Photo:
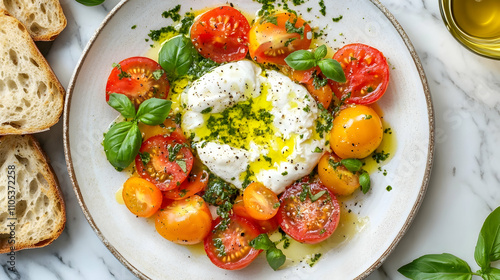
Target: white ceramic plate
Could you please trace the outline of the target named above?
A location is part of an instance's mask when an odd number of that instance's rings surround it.
[[[242,279],[251,277],[255,279],[346,279],[363,278],[379,266],[394,248],[409,226],[421,203],[428,183],[433,155],[433,112],[426,80],[418,58],[407,36],[389,12],[376,0],[326,1],[326,17],[319,15],[317,0],[293,8],[302,12],[304,19],[312,21],[312,26],[328,27],[326,43],[334,49],[348,43],[361,42],[375,47],[383,52],[388,59],[392,68],[389,89],[379,104],[397,137],[397,149],[391,161],[383,167],[388,171],[387,177],[377,172],[372,175],[372,190],[366,195],[360,195],[349,200],[346,206],[366,221],[363,229],[346,242],[329,250],[313,268],[303,264],[273,272],[262,255],[247,268],[240,271],[225,271],[214,266],[204,254],[194,252],[186,247],[168,242],[156,233],[153,225],[130,214],[124,206],[117,203],[114,194],[127,178],[126,173],[119,173],[106,161],[102,146],[103,134],[118,113],[105,103],[105,84],[113,63],[131,56],[143,55],[148,51],[150,42],[145,41],[150,30],[158,29],[171,23],[160,16],[162,12],[181,4],[183,13],[191,8],[195,10],[227,3],[221,0],[153,0],[145,2],[141,0],[122,1],[107,17],[88,45],[71,81],[65,106],[64,125],[65,148],[69,171],[81,206],[89,222],[103,242],[119,260],[141,279],[163,279],[171,277],[178,279]],[[252,14],[261,7],[257,2],[247,1],[235,1],[237,8]],[[342,20],[336,23],[331,18],[343,15]],[[392,186],[392,191],[385,190],[388,185]],[[309,7],[313,8],[311,12],[305,11]]]

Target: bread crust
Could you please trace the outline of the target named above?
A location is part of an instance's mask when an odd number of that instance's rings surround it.
[[[52,41],[64,30],[67,24],[67,20],[60,4],[59,0],[38,0],[34,1],[12,0],[7,1],[3,0],[0,0],[0,9],[15,17],[27,27],[27,30],[34,41]]]
[[[13,119],[3,116],[0,110],[0,135],[21,134],[30,134],[45,131],[58,122],[62,114],[65,92],[65,90],[54,73],[52,69],[34,43],[24,25],[5,11],[0,11],[0,28],[9,31],[9,36],[0,34],[2,36],[22,41],[23,47],[26,54],[29,54],[30,62],[26,64],[39,72],[43,74],[45,90],[50,97],[50,105],[47,100],[42,104],[33,102],[37,108],[27,108],[30,110],[40,110],[46,112],[36,120],[28,119],[21,119],[22,123],[27,125],[19,125],[19,120],[15,114]],[[5,106],[9,106],[9,101],[17,104],[10,104],[11,107],[24,108],[24,106],[19,100],[19,96],[8,95],[1,97]],[[38,88],[32,86],[28,91],[23,87],[24,93],[18,90],[26,99],[37,101],[36,97]],[[8,60],[8,48],[14,47],[8,42],[0,43],[0,59]],[[9,70],[13,71],[23,71],[30,75],[29,69],[19,70],[20,67],[11,65],[18,68]],[[0,72],[0,84],[2,81],[1,70]],[[30,65],[29,63],[37,64],[37,67]],[[6,111],[5,107],[0,109]],[[4,80],[4,88],[6,87]]]
[[[37,164],[38,170],[35,171],[42,175],[48,185],[47,190],[40,186],[40,191],[51,201],[52,205],[59,205],[58,210],[58,222],[52,225],[50,234],[40,239],[34,238],[35,242],[28,240],[15,239],[15,249],[11,251],[11,246],[5,239],[0,241],[0,254],[15,251],[26,249],[43,247],[50,244],[59,237],[65,228],[66,218],[66,213],[63,195],[56,175],[52,168],[46,155],[36,138],[31,135],[13,135],[9,136],[0,136],[0,166],[6,166],[13,163],[6,162],[7,158],[4,158],[5,152],[17,154],[22,149],[27,147],[36,161],[41,164]],[[30,188],[27,183],[23,185],[16,177],[16,185],[18,192],[25,191],[25,188]],[[36,213],[42,221],[50,216],[44,215],[40,213]],[[20,235],[24,236],[20,232],[16,232],[16,237]],[[24,220],[17,217],[19,223]],[[20,223],[18,226],[21,227]]]

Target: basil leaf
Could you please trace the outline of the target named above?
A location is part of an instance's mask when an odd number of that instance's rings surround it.
[[[87,6],[94,6],[102,4],[105,0],[75,0],[79,3]]]
[[[132,119],[135,118],[136,114],[135,108],[133,104],[129,98],[125,95],[123,94],[111,93],[109,97],[109,99],[108,104],[113,108],[120,112],[122,116],[128,119]]]
[[[285,62],[292,68],[296,70],[307,70],[311,68],[316,66],[316,62],[314,54],[306,50],[299,50],[292,53],[285,58]]]
[[[356,159],[342,159],[341,162],[342,165],[350,171],[353,172],[357,172],[361,169],[362,165],[362,163],[360,160]]]
[[[284,264],[286,260],[286,257],[280,249],[274,248],[272,248],[266,251],[266,258],[268,262],[272,269],[276,271],[276,270]]]
[[[260,235],[255,238],[256,239],[251,240],[249,244],[254,248],[258,250],[268,250],[271,248],[275,247],[275,245],[269,238],[267,234],[260,234]]]
[[[360,183],[363,194],[365,194],[369,191],[371,183],[370,182],[370,177],[368,173],[367,172],[363,172],[359,177],[359,183]]]
[[[314,202],[323,196],[326,192],[326,190],[323,190],[313,195],[310,193],[309,193],[311,201],[312,202]]]
[[[314,54],[316,61],[319,61],[325,57],[327,53],[327,49],[326,45],[321,45],[315,50]]]
[[[173,38],[164,43],[159,53],[159,63],[162,67],[167,73],[167,77],[171,80],[173,80],[180,76],[186,75],[194,60],[194,56],[196,51],[190,39],[189,39],[181,35]]]
[[[170,111],[172,102],[168,100],[155,98],[150,99],[146,100],[139,106],[137,113],[136,118],[143,123],[149,125],[158,125],[164,122]]]
[[[183,160],[175,160],[176,164],[177,163],[184,173],[188,172],[187,171],[187,165],[185,161]]]
[[[329,79],[333,80],[337,82],[342,83],[346,82],[346,78],[343,70],[339,62],[335,60],[330,58],[326,58],[318,62],[318,66],[319,66],[323,74]]]
[[[408,278],[416,280],[430,279],[437,280],[468,280],[472,279],[472,273],[470,267],[466,262],[455,256],[450,254],[445,253],[443,254],[435,254],[425,255],[416,259],[412,262],[399,268],[398,271],[403,275]]]
[[[500,269],[492,267],[490,267],[487,271],[486,273],[482,274],[481,275],[482,278],[486,280],[500,280]]]
[[[490,266],[490,262],[496,261],[500,259],[500,207],[498,207],[486,218],[484,223],[479,234],[478,240],[476,245],[475,250],[474,256],[477,263],[480,267],[484,269]]]
[[[136,122],[120,122],[112,126],[106,134],[103,143],[106,156],[109,162],[120,172],[131,164],[137,155],[141,145],[142,139],[141,133]]]

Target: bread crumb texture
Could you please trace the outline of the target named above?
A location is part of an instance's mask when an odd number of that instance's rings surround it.
[[[15,242],[16,250],[45,246],[57,238],[63,230],[66,218],[64,202],[55,176],[45,159],[36,140],[31,135],[19,136],[4,136],[0,138],[0,254],[9,251],[11,244],[7,244],[12,230],[8,227],[12,217],[8,204],[12,205],[12,193],[8,194],[8,190],[15,190],[15,221],[16,225],[15,232]],[[8,175],[9,166],[14,166],[15,174],[15,184],[7,182],[13,178]]]
[[[61,85],[45,59],[38,50],[21,23],[11,16],[0,14],[0,65],[3,65],[0,69],[0,134],[22,134],[38,132],[47,129],[58,121],[63,109],[64,89]]]
[[[54,40],[61,31],[66,27],[67,21],[60,4],[59,0],[0,0],[0,9],[6,10],[10,14],[16,18],[25,25],[28,31],[35,41],[49,41]]]

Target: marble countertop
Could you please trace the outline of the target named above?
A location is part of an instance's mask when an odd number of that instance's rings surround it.
[[[473,271],[479,269],[474,260],[474,249],[479,231],[486,216],[500,204],[500,118],[500,62],[480,57],[464,49],[447,31],[441,19],[437,0],[380,0],[402,25],[412,42],[421,60],[426,73],[431,92],[435,112],[436,134],[434,165],[426,196],[414,221],[404,237],[379,269],[373,272],[367,279],[405,279],[396,269],[425,254],[446,252],[456,255],[469,263]],[[37,135],[47,153],[58,176],[66,200],[67,220],[66,229],[54,243],[44,248],[17,252],[16,257],[17,273],[8,272],[7,255],[0,256],[0,279],[137,279],[134,275],[111,254],[88,224],[80,208],[69,178],[64,157],[61,120],[52,130]],[[86,45],[106,15],[120,1],[108,0],[102,5],[94,7],[86,7],[73,0],[60,0],[69,23],[67,27],[53,43],[40,45],[54,71],[66,88],[74,69]]]

